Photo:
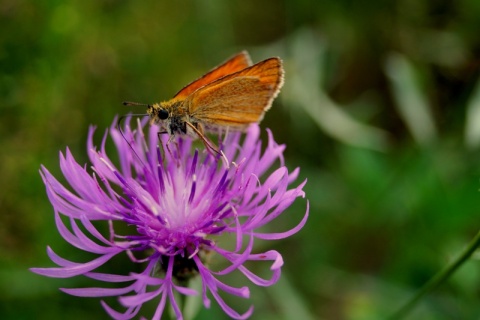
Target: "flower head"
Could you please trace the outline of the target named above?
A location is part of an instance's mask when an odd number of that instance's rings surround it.
[[[210,307],[210,295],[231,318],[247,318],[253,313],[253,306],[241,314],[229,307],[219,295],[219,291],[243,298],[249,298],[249,287],[235,288],[221,281],[221,277],[237,269],[252,283],[259,286],[269,286],[278,281],[283,263],[282,256],[275,250],[254,254],[253,245],[256,239],[274,240],[288,237],[301,229],[307,220],[308,208],[297,226],[287,231],[276,233],[267,233],[258,229],[274,221],[298,197],[304,197],[303,187],[305,182],[291,189],[287,188],[297,177],[299,169],[289,173],[283,162],[283,146],[275,143],[269,130],[266,150],[262,153],[258,125],[250,126],[243,139],[240,133],[228,134],[219,147],[232,162],[228,167],[219,158],[205,151],[193,150],[192,141],[188,136],[177,139],[175,143],[168,143],[166,137],[159,138],[157,126],[145,127],[145,122],[139,122],[135,131],[130,128],[128,119],[122,133],[114,124],[105,134],[100,149],[94,147],[93,138],[95,127],[90,128],[88,140],[88,153],[91,164],[91,171],[77,163],[67,148],[65,155],[60,152],[60,167],[73,192],[66,188],[42,166],[41,173],[49,199],[54,207],[56,225],[63,238],[76,248],[98,255],[95,259],[85,263],[72,262],[60,257],[48,246],[47,251],[50,259],[60,267],[54,268],[31,268],[33,272],[50,277],[65,278],[80,275],[104,282],[126,284],[119,288],[90,288],[60,289],[68,294],[85,297],[98,297],[117,296],[126,310],[118,312],[102,301],[102,305],[111,317],[119,319],[130,319],[138,313],[143,303],[156,298],[160,301],[152,318],[160,319],[168,300],[177,318],[182,318],[181,308],[176,300],[178,294],[190,296],[200,294],[187,286],[190,277],[199,276],[202,284],[201,295],[205,306]],[[121,275],[93,272],[116,256],[125,252],[133,263],[141,265],[142,271]],[[245,267],[246,261],[270,261],[271,276],[267,279],[261,278]],[[208,259],[213,253],[221,257],[228,263],[223,270],[211,270]],[[105,145],[109,135],[118,151],[118,166],[107,156]],[[217,241],[223,234],[233,234],[236,240],[234,248],[226,249]],[[107,236],[101,233],[98,220],[107,222],[109,230]],[[278,161],[281,167],[273,171],[272,166]],[[68,219],[70,228],[63,221]]]

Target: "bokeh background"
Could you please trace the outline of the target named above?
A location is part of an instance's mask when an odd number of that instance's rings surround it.
[[[60,178],[58,154],[68,146],[80,163],[86,163],[86,137],[89,124],[96,124],[100,136],[116,115],[144,111],[120,105],[125,100],[150,103],[170,98],[180,88],[241,49],[247,49],[255,62],[275,55],[283,58],[287,74],[284,89],[261,125],[272,129],[277,142],[287,144],[286,161],[290,169],[301,166],[301,179],[309,178],[305,189],[311,205],[309,222],[299,234],[281,242],[258,243],[257,250],[274,249],[283,252],[285,263],[282,281],[270,288],[252,288],[253,319],[382,319],[395,311],[429,279],[460,253],[480,227],[480,36],[480,2],[476,0],[383,1],[313,0],[243,0],[119,1],[113,0],[57,1],[0,0],[0,319],[106,319],[98,299],[74,298],[60,292],[57,287],[86,286],[84,278],[50,279],[29,273],[28,267],[53,266],[44,250],[49,244],[61,255],[79,262],[86,258],[63,241],[54,227],[53,213],[38,172],[41,163]],[[423,299],[408,319],[478,319],[480,315],[480,263],[475,255],[444,284]],[[295,225],[301,218],[307,202],[298,200],[274,231]],[[201,310],[196,319],[222,319],[226,317],[214,303],[210,310]],[[241,312],[249,303],[230,301]]]

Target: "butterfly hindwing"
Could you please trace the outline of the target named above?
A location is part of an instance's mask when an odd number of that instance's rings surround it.
[[[258,122],[262,119],[265,112],[271,107],[271,103],[278,93],[283,83],[283,69],[281,60],[278,58],[270,58],[237,72],[225,76],[202,87],[193,93],[187,100],[189,110],[188,112],[192,118],[211,126],[219,126],[242,127],[254,122]]]

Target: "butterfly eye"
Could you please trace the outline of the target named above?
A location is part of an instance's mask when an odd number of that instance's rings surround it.
[[[158,117],[162,120],[163,120],[167,119],[169,115],[168,111],[164,109],[160,109],[158,113]]]

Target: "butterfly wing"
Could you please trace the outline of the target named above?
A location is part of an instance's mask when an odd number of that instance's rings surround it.
[[[216,67],[198,79],[192,82],[180,90],[173,98],[184,99],[199,88],[220,78],[244,69],[252,65],[248,52],[243,51],[232,57],[222,64]]]
[[[283,77],[284,73],[282,62],[279,58],[270,58],[254,65],[232,74],[227,75],[215,81],[200,88],[189,96],[186,101],[189,109],[189,115],[194,119],[207,125],[207,128],[214,128],[220,126],[225,126],[241,128],[247,126],[248,124],[261,121],[265,112],[270,108],[273,100],[277,95],[283,83]]]

